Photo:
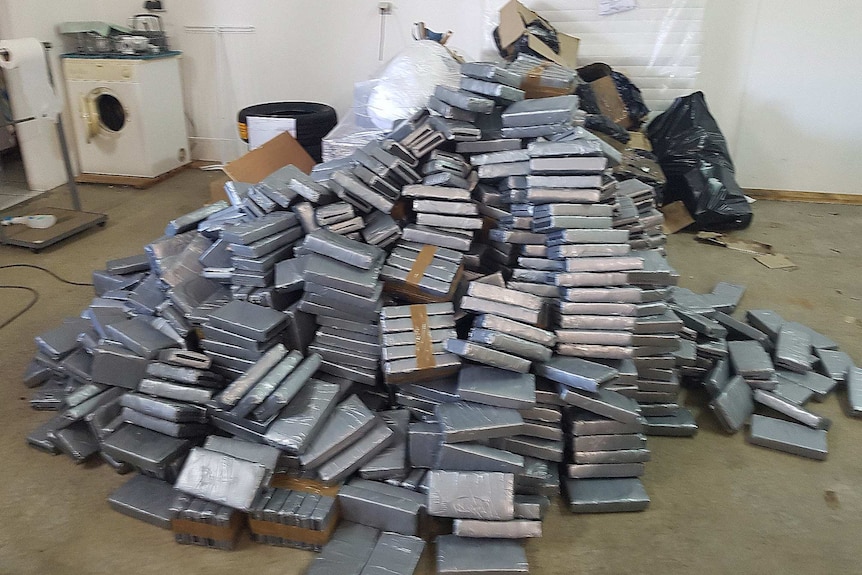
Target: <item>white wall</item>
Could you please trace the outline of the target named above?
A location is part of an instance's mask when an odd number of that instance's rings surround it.
[[[858,29],[862,20],[862,3],[855,0],[835,0],[828,2],[812,2],[804,0],[760,0],[750,51],[751,56],[740,100],[739,128],[736,137],[736,161],[741,183],[744,187],[857,194],[862,192],[858,184],[862,179],[862,163],[857,159],[862,142],[862,38]]]
[[[394,14],[386,17],[383,62],[378,60],[380,20],[376,1],[345,0],[321,2],[298,0],[248,0],[241,2],[222,0],[165,0],[167,12],[162,15],[173,47],[184,51],[183,63],[186,93],[186,111],[192,122],[191,131],[201,138],[236,138],[236,113],[243,107],[260,102],[286,100],[308,100],[330,104],[342,115],[351,106],[353,83],[368,79],[396,53],[412,42],[411,27],[413,22],[423,20],[434,31],[453,30],[453,36],[449,44],[475,59],[480,51],[483,37],[476,23],[482,21],[484,1],[422,0],[395,0]],[[218,141],[200,139],[193,142],[194,157],[225,160],[242,152],[241,146],[227,149]],[[141,3],[136,0],[124,0],[100,5],[99,19],[124,23],[127,17],[139,10]],[[254,26],[252,34],[226,33],[220,35],[187,31],[186,26]]]
[[[701,70],[695,86],[705,91],[710,106],[729,142],[741,184],[746,187],[856,193],[850,186],[862,176],[862,164],[854,159],[861,146],[862,108],[856,101],[862,89],[858,62],[862,61],[862,42],[855,27],[862,19],[862,1],[842,0],[820,3],[803,0],[709,0],[702,30]],[[330,0],[324,3],[295,0],[165,0],[167,29],[175,47],[185,51],[184,69],[187,111],[197,135],[204,138],[236,138],[235,113],[243,106],[270,100],[309,100],[330,103],[342,114],[351,104],[353,83],[370,78],[381,65],[377,58],[379,22],[375,0]],[[486,14],[493,14],[503,0],[394,0],[395,13],[386,20],[385,61],[410,42],[410,25],[422,19],[434,30],[453,29],[451,44],[473,58],[490,55]],[[7,26],[16,36],[51,33],[55,22],[68,19],[100,19],[124,24],[128,16],[140,11],[142,0],[70,0],[65,2],[0,0],[0,16],[5,5],[12,18]],[[255,26],[255,34],[218,36],[187,33],[183,26]],[[195,156],[222,159],[225,151],[217,140],[197,140]],[[561,5],[555,0],[526,0],[526,4],[541,13]],[[657,0],[641,0],[642,7],[655,4]],[[226,151],[239,154],[241,147]]]

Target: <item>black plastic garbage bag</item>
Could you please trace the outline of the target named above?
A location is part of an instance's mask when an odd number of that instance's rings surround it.
[[[743,192],[736,181],[734,167],[723,135],[708,109],[702,92],[696,92],[688,96],[677,98],[668,110],[657,118],[648,126],[647,134],[652,144],[653,150],[667,178],[667,183],[664,193],[664,205],[681,199],[694,219],[697,229],[722,230],[747,228],[752,219],[752,212]]]
[[[625,129],[615,123],[607,116],[600,114],[586,114],[584,127],[607,135],[624,144],[629,142],[631,137]]]
[[[641,124],[650,111],[643,99],[641,91],[628,77],[621,73],[616,71],[611,71],[611,77],[627,109],[630,120],[637,126]]]

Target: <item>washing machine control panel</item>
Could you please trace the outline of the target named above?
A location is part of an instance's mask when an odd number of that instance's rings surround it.
[[[64,71],[67,80],[72,81],[130,82],[135,82],[137,62],[129,60],[114,60],[106,59],[97,61],[85,59],[65,59],[64,64]]]

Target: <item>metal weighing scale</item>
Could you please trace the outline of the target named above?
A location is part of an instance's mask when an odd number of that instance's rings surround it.
[[[67,184],[71,197],[72,209],[46,207],[39,210],[39,215],[54,215],[58,220],[52,227],[45,229],[33,229],[22,225],[9,227],[14,228],[11,232],[6,230],[6,226],[0,226],[0,244],[24,247],[36,252],[96,226],[104,226],[107,219],[106,214],[83,211],[75,180],[61,115],[55,123],[67,175]],[[51,43],[43,43],[49,80],[53,89],[54,83],[48,53],[51,48]],[[7,125],[16,125],[36,120],[32,117],[13,121]],[[0,50],[0,58],[8,57],[6,50]],[[19,214],[23,216],[36,214]]]

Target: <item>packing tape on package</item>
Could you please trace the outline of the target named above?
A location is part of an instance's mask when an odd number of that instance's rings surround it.
[[[412,286],[417,287],[421,281],[424,275],[426,270],[433,260],[437,250],[437,246],[425,245],[418,254],[406,278],[406,283]]]
[[[426,305],[411,305],[410,310],[415,343],[417,367],[420,369],[429,369],[437,366],[433,353],[433,345],[430,331],[428,323],[428,314]]]

